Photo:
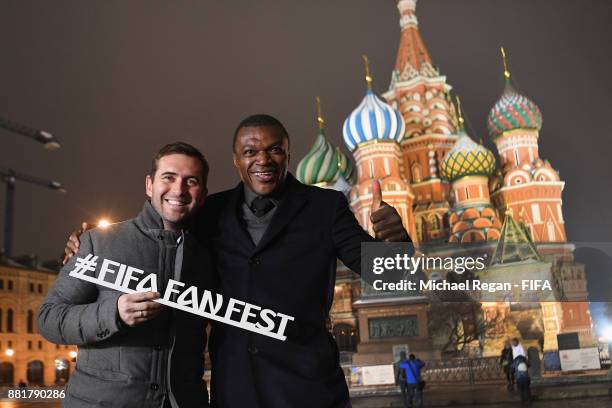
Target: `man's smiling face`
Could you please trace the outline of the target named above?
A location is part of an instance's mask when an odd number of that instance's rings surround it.
[[[160,158],[157,163],[157,169],[153,177],[146,175],[146,194],[150,199],[152,205],[163,221],[165,229],[174,230],[180,229],[182,225],[203,202],[207,192],[202,165],[198,159],[182,154],[170,154]]]
[[[266,196],[281,188],[286,178],[289,160],[289,140],[278,126],[248,126],[240,129],[236,137],[233,156],[234,164],[239,171],[242,181],[253,191],[259,195]]]

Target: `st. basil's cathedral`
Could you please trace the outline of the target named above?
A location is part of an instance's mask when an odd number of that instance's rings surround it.
[[[504,50],[503,55],[505,84],[500,97],[488,113],[487,128],[498,156],[468,135],[459,98],[451,98],[451,87],[432,61],[419,32],[415,0],[399,0],[401,39],[389,89],[379,97],[374,93],[372,76],[365,55],[366,77],[365,97],[345,120],[342,130],[343,141],[355,162],[327,140],[325,124],[318,102],[318,132],[312,149],[297,165],[297,178],[304,183],[344,191],[360,224],[371,232],[369,216],[372,199],[372,180],[380,180],[384,201],[397,209],[419,253],[434,257],[462,257],[477,251],[491,259],[485,275],[501,278],[511,276],[533,279],[548,279],[555,284],[556,301],[536,302],[486,301],[481,303],[484,316],[502,315],[503,326],[483,338],[479,348],[481,355],[498,355],[504,339],[518,336],[525,346],[534,346],[543,351],[557,350],[557,334],[575,332],[579,334],[581,348],[593,344],[592,323],[588,306],[584,265],[573,262],[574,245],[567,241],[562,206],[563,181],[550,163],[540,158],[538,140],[543,121],[539,106],[515,88]],[[429,324],[430,298],[420,293],[407,293],[400,296],[376,296],[363,291],[359,277],[339,263],[330,325],[340,349],[350,354],[354,364],[392,363],[398,347],[404,347],[424,358],[440,358],[445,335],[432,330]],[[428,279],[445,279],[445,271],[425,270]]]

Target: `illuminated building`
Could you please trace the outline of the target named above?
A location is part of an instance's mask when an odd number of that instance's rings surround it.
[[[578,332],[582,346],[591,345],[593,340],[587,297],[584,266],[573,261],[574,246],[567,242],[562,207],[563,180],[549,162],[540,158],[539,133],[542,126],[542,114],[538,106],[513,86],[505,52],[503,58],[505,85],[502,94],[489,113],[487,127],[497,150],[498,161],[490,150],[474,141],[466,131],[461,111],[450,96],[451,87],[434,64],[420,35],[416,13],[416,0],[399,0],[397,4],[400,15],[401,36],[397,58],[389,89],[380,98],[373,92],[372,77],[366,60],[366,95],[345,121],[342,131],[344,143],[354,158],[357,175],[348,195],[354,214],[366,231],[370,229],[371,184],[374,179],[380,180],[384,200],[397,209],[420,252],[432,256],[463,256],[477,250],[487,255],[492,261],[486,275],[548,277],[556,286],[556,301],[528,303],[495,301],[482,303],[485,314],[495,310],[506,316],[504,329],[480,346],[485,355],[498,354],[505,336],[519,337],[529,346],[537,346],[544,350],[556,350],[556,333]],[[340,265],[331,317],[332,329],[341,350],[355,352],[355,363],[391,362],[397,346],[406,345],[426,358],[436,356],[434,335],[428,332],[427,301],[417,294],[391,299],[369,298],[362,293],[359,279]],[[313,151],[332,151],[331,145],[318,137],[310,154],[298,166],[298,178],[305,183],[328,187],[333,179],[314,180],[303,175],[304,162],[313,160]],[[329,153],[324,157],[322,153],[317,156],[328,169],[340,162]],[[383,327],[398,327],[402,330],[379,330]],[[424,271],[431,277],[440,271]]]
[[[76,347],[72,346],[56,345],[45,340],[38,332],[36,324],[38,309],[47,292],[57,277],[57,265],[39,264],[35,257],[28,256],[9,259],[0,258],[0,385],[17,385],[21,381],[31,385],[51,385],[67,381],[76,356]]]

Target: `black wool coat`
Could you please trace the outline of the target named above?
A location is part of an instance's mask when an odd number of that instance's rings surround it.
[[[215,407],[306,408],[343,408],[348,404],[349,396],[336,345],[325,325],[333,299],[337,259],[359,274],[361,242],[375,241],[358,223],[344,195],[336,191],[304,185],[289,174],[282,198],[270,224],[258,245],[254,244],[242,222],[241,207],[243,200],[243,183],[233,189],[212,195],[208,198],[198,224],[198,231],[212,241],[221,291],[224,297],[231,297],[295,317],[295,321],[288,323],[286,331],[287,341],[282,341],[223,324],[214,325],[209,346],[212,363],[211,402]]]

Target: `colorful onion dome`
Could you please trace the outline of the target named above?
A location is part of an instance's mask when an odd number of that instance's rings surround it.
[[[349,184],[354,184],[356,180],[356,172],[352,162],[346,155],[341,152],[339,147],[336,147],[336,154],[338,159],[338,163],[339,173]]]
[[[542,115],[540,110],[536,104],[528,98],[517,91],[512,84],[510,77],[512,77],[508,69],[505,52],[502,47],[502,53],[504,64],[505,87],[501,97],[495,104],[488,115],[487,126],[490,135],[494,138],[498,137],[504,132],[516,129],[534,129],[540,131],[542,124]]]
[[[326,139],[323,131],[319,131],[314,144],[309,152],[299,163],[297,167],[297,177],[300,182],[310,185],[324,183],[334,183],[341,175],[348,183],[353,183],[355,172],[352,162],[341,152],[339,148],[334,148]]]
[[[352,162],[341,152],[339,148],[334,149],[325,137],[324,122],[321,111],[320,99],[317,96],[317,110],[318,132],[314,145],[308,153],[299,163],[297,167],[297,179],[303,183],[311,185],[318,184],[326,184],[335,183],[341,175],[348,182],[352,184],[354,181],[355,172]]]
[[[440,172],[443,178],[449,181],[453,181],[469,175],[473,175],[490,176],[495,169],[495,159],[493,153],[485,147],[474,142],[463,130],[459,132],[460,137],[453,147],[444,157],[440,165]]]
[[[509,80],[507,80],[504,91],[501,97],[492,108],[488,116],[487,127],[490,135],[494,138],[500,136],[503,132],[516,129],[533,129],[540,130],[542,125],[542,115],[540,110],[536,104],[526,97],[516,91]]]
[[[363,56],[366,64],[366,79],[368,88],[365,96],[359,105],[348,117],[345,121],[343,127],[343,138],[346,145],[350,151],[354,151],[359,144],[372,141],[394,141],[399,143],[403,138],[405,130],[405,123],[401,114],[375,95],[372,90],[372,78],[370,75],[367,61],[367,57]]]

